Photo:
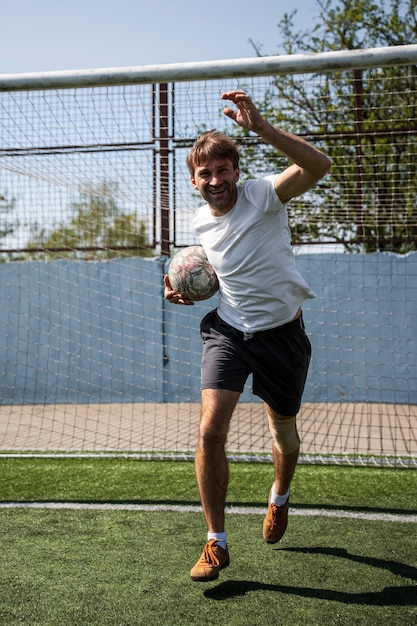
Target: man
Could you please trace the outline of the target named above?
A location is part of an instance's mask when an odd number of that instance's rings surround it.
[[[219,307],[204,317],[201,323],[201,335],[203,343],[201,378],[201,413],[195,463],[196,474],[203,511],[208,528],[207,542],[200,558],[189,574],[194,581],[208,581],[218,578],[219,571],[230,564],[225,529],[225,505],[228,482],[228,464],[225,451],[225,444],[232,415],[249,374],[253,375],[253,392],[265,401],[268,424],[273,440],[274,477],[263,527],[264,541],[275,544],[284,534],[287,524],[290,485],[298,459],[300,441],[296,430],[296,415],[299,410],[311,354],[311,347],[302,322],[301,307],[304,300],[315,296],[296,268],[292,251],[285,203],[309,189],[327,173],[331,163],[327,157],[301,138],[275,128],[263,118],[247,94],[238,90],[222,94],[222,99],[231,101],[237,109],[226,107],[223,113],[242,127],[255,133],[292,162],[282,173],[237,185],[240,175],[238,149],[230,138],[216,131],[206,132],[196,140],[187,160],[192,184],[208,204],[198,209],[193,219],[194,232],[217,273],[220,285]],[[173,289],[165,276],[165,297],[172,303],[187,305],[194,304]]]

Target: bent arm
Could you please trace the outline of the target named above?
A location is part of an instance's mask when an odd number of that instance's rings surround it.
[[[241,126],[258,134],[264,141],[283,154],[293,163],[276,178],[275,191],[283,203],[287,202],[292,198],[300,195],[309,189],[328,172],[331,162],[326,155],[298,136],[276,128],[263,118],[247,94],[241,91],[235,91],[222,94],[222,99],[231,101],[237,106],[237,112],[227,106],[223,112]]]
[[[327,156],[300,137],[274,127],[268,122],[264,121],[256,132],[263,140],[286,156],[293,163],[276,177],[275,190],[281,201],[285,203],[292,198],[300,195],[315,185],[320,179],[324,177],[330,168],[331,162]]]

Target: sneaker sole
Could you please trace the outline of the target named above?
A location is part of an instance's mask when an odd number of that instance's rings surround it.
[[[216,573],[211,576],[206,576],[202,577],[196,576],[191,576],[191,579],[196,582],[207,582],[212,581],[218,579],[219,575],[219,572],[224,569],[230,565],[230,559],[223,564],[221,565]]]
[[[273,540],[265,539],[264,537],[264,541],[269,544],[275,544],[279,542],[281,540],[285,533],[283,533],[283,534],[279,539]]]

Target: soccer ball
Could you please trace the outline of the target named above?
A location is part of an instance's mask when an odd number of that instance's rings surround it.
[[[219,287],[218,278],[212,266],[209,262],[202,246],[195,245],[184,248],[175,255],[171,261],[168,272],[169,279],[172,289],[180,293],[185,297],[195,301],[199,301],[207,299],[214,295],[218,291]]]

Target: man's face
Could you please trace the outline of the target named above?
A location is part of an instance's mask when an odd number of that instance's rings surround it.
[[[239,168],[234,168],[230,159],[224,158],[216,158],[196,167],[194,174],[190,179],[194,187],[208,204],[213,215],[218,216],[224,215],[233,208],[237,198],[237,191],[236,184],[239,178],[240,173]]]

